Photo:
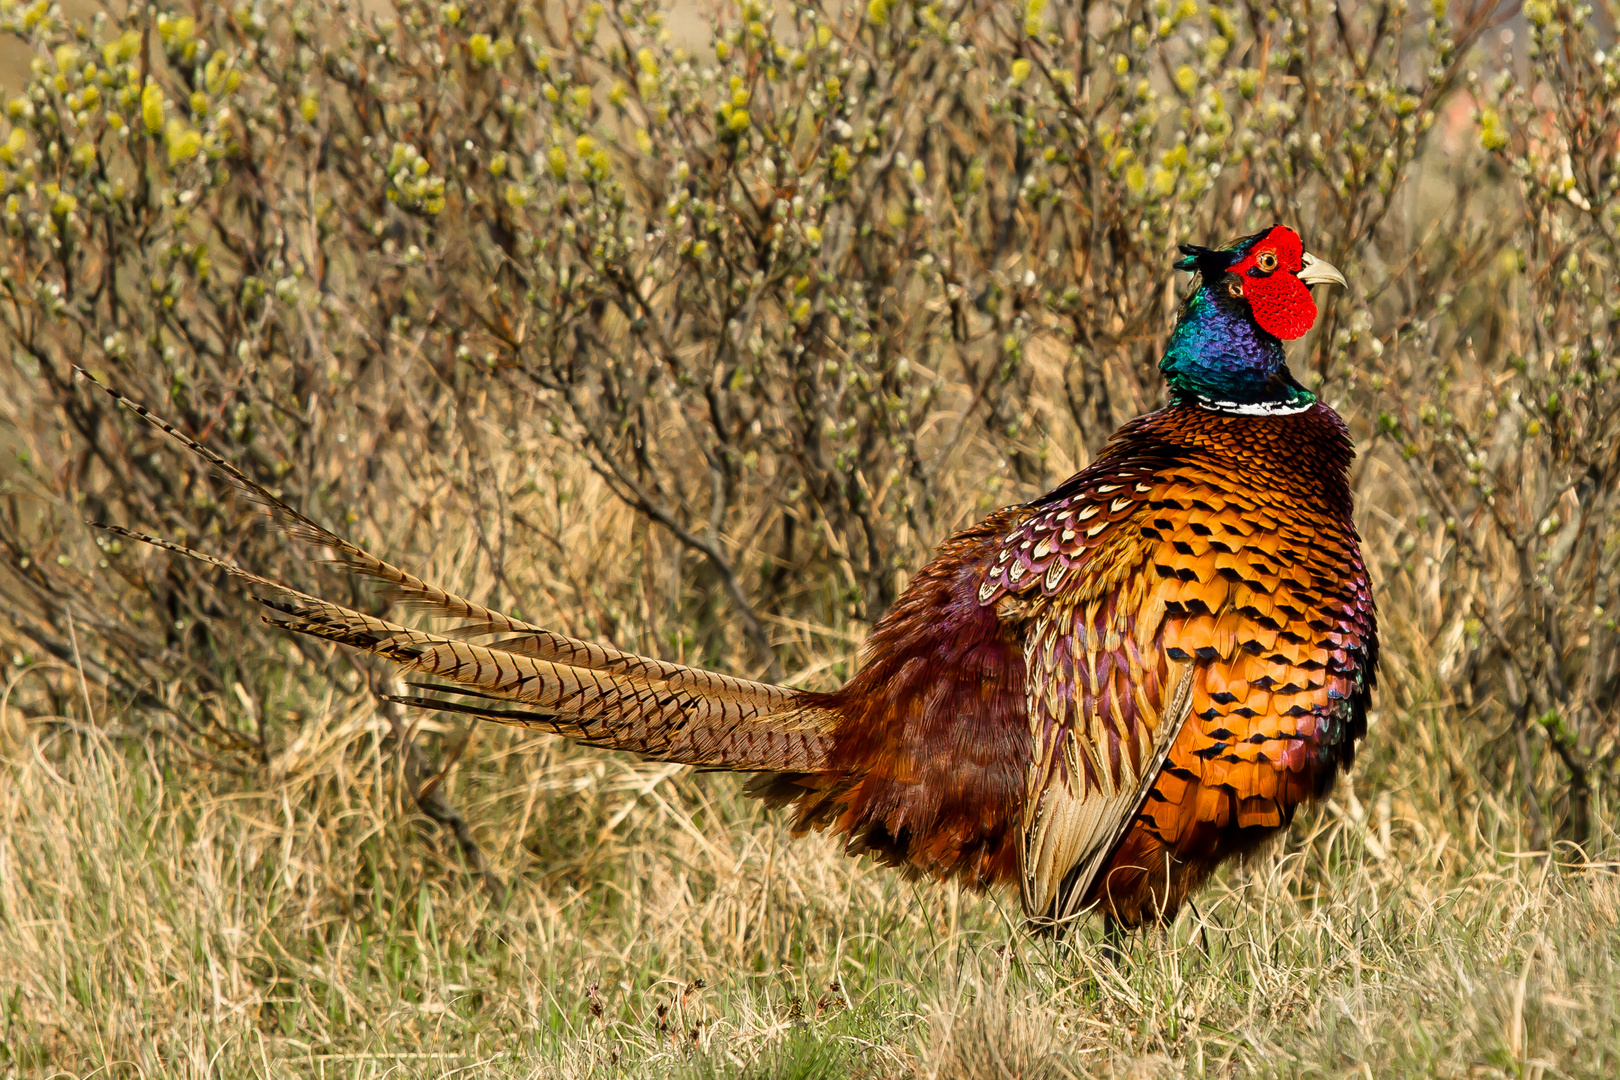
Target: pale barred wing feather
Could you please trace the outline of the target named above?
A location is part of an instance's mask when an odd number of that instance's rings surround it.
[[[1145,803],[1162,767],[1191,712],[1194,668],[1190,665],[1180,665],[1182,674],[1174,678],[1175,691],[1154,734],[1154,751],[1137,780],[1133,798],[1123,813],[1111,812],[1108,819],[1110,828],[1087,849],[1084,855],[1075,861],[1059,887],[1052,906],[1055,922],[1066,922],[1083,914],[1082,905],[1093,884]],[[1110,805],[1110,811],[1117,811],[1122,802],[1115,798]]]
[[[1116,770],[1099,764],[1110,741],[1083,720],[1039,738],[1027,775],[1020,867],[1023,907],[1030,918],[1060,922],[1074,918],[1096,877],[1141,808],[1190,710],[1193,666],[1177,663],[1170,672],[1174,688],[1166,707],[1143,719],[1152,739],[1139,759],[1131,754],[1132,739],[1121,740]]]
[[[1068,783],[1060,783],[1047,786],[1026,803],[1022,855],[1020,866],[1023,907],[1027,916],[1036,919],[1057,918],[1055,901],[1061,884],[1071,868],[1079,864],[1108,831],[1107,822],[1121,800],[1105,798],[1094,792],[1078,792]]]

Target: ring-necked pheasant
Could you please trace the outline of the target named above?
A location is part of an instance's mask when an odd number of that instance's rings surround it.
[[[352,571],[382,580],[403,600],[461,624],[441,634],[413,630],[321,600],[190,551],[254,585],[274,624],[375,653],[435,682],[432,695],[398,700],[558,733],[582,743],[711,768],[757,773],[749,791],[791,811],[798,829],[832,828],[848,848],[920,875],[957,876],[975,886],[1017,881],[1027,915],[1048,927],[1095,907],[1127,926],[1168,918],[1218,864],[1277,833],[1301,803],[1325,793],[1363,733],[1377,650],[1373,603],[1352,517],[1347,471],[1353,452],[1344,423],[1289,374],[1282,343],[1306,334],[1317,316],[1309,285],[1345,281],[1336,269],[1304,252],[1295,232],[1277,225],[1218,250],[1185,245],[1177,268],[1198,275],[1161,360],[1170,404],[1125,425],[1091,465],[1036,502],[1004,509],[946,541],[872,633],[860,673],[834,693],[803,692],[676,665],[565,637],[444,592],[379,560],[292,511],[218,457],[129,403],[234,476]]]

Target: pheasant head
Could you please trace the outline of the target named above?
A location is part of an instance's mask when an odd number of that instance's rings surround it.
[[[1184,304],[1160,365],[1175,401],[1220,411],[1254,415],[1296,412],[1313,405],[1316,397],[1295,380],[1287,366],[1283,342],[1303,336],[1312,327],[1318,311],[1309,286],[1329,282],[1346,285],[1343,275],[1330,264],[1304,251],[1299,235],[1285,226],[1276,225],[1218,249],[1183,244],[1176,268],[1198,274],[1194,290]]]

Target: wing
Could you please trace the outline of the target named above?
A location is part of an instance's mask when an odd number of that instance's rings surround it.
[[[1019,869],[1023,906],[1032,919],[1062,921],[1079,913],[1081,900],[1141,807],[1189,711],[1194,664],[1172,657],[1164,639],[1165,603],[1151,566],[1159,544],[1146,517],[1164,496],[1166,460],[1162,454],[1108,459],[1062,486],[1005,538],[980,587],[978,599],[1024,625],[1027,708],[1031,751],[1025,777]]]
[[[1194,667],[1186,663],[1153,663],[1161,657],[1143,658],[1122,634],[1119,648],[1086,650],[1086,644],[1109,632],[1101,620],[1077,633],[1065,629],[1062,616],[1045,622],[1030,638],[1029,685],[1045,691],[1029,695],[1033,751],[1026,775],[1020,879],[1024,908],[1031,917],[1060,924],[1080,914],[1093,882],[1141,809],[1189,714]]]

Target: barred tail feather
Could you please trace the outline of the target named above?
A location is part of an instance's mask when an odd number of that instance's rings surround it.
[[[206,563],[249,585],[266,609],[265,621],[288,630],[355,648],[397,663],[406,672],[429,675],[442,684],[416,688],[527,707],[509,711],[439,696],[393,698],[404,704],[469,714],[501,723],[551,732],[591,746],[628,751],[652,759],[737,771],[812,773],[826,771],[837,716],[829,710],[805,705],[797,691],[627,653],[540,629],[488,645],[405,627],[322,599],[195,549],[119,527],[103,525],[104,530]]]
[[[620,651],[606,645],[579,640],[503,614],[439,588],[372,555],[301,514],[228,461],[135,402],[101,386],[121,404],[207,460],[263,506],[295,537],[328,550],[343,569],[382,582],[390,595],[415,609],[462,622],[441,634],[415,630],[321,599],[198,550],[116,526],[98,525],[101,529],[206,563],[245,584],[269,610],[266,621],[285,629],[363,650],[440,681],[441,685],[417,688],[473,698],[472,703],[437,696],[393,698],[403,703],[464,713],[496,721],[553,732],[588,745],[623,750],[654,759],[736,771],[814,773],[826,770],[838,716],[827,709],[806,705],[797,691]],[[503,710],[481,702],[510,702],[519,708]],[[468,638],[496,638],[482,645]]]
[[[363,650],[396,662],[404,671],[428,675],[448,685],[429,689],[527,706],[533,711],[509,711],[433,698],[406,699],[410,704],[444,707],[504,723],[551,731],[588,745],[629,751],[648,758],[728,770],[816,772],[826,769],[835,717],[825,710],[803,706],[792,690],[621,654],[625,660],[641,662],[637,674],[561,663],[494,645],[488,646],[404,627],[329,603],[309,604],[266,600],[272,624]]]
[[[86,379],[122,406],[208,462],[269,513],[292,537],[328,550],[334,562],[350,572],[382,582],[387,597],[439,617],[469,620],[468,633],[488,633],[531,632],[550,634],[544,628],[511,617],[437,587],[373,555],[322,526],[288,504],[222,456],[140,404],[98,382],[81,368],[76,368]],[[606,646],[587,646],[600,650],[605,658],[626,656]],[[209,562],[218,562],[197,552],[177,548],[173,549]],[[563,638],[577,645],[587,644]]]

